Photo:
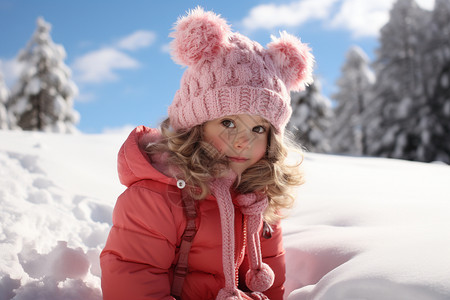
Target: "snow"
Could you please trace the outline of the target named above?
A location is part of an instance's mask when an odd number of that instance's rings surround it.
[[[34,95],[38,94],[41,89],[42,84],[41,83],[40,79],[36,77],[33,77],[29,82],[27,86],[26,85],[25,93],[29,95]]]
[[[307,175],[305,184],[298,191],[297,204],[283,223],[287,262],[286,298],[296,300],[317,299],[450,299],[450,241],[448,212],[450,208],[450,166],[443,164],[428,164],[389,159],[349,157],[307,153],[303,165]],[[116,154],[127,134],[111,133],[96,135],[77,134],[71,135],[31,132],[0,131],[0,290],[0,299],[101,299],[99,256],[111,225],[111,214],[116,198],[124,189],[118,181],[116,171]]]

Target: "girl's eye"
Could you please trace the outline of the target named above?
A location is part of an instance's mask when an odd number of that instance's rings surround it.
[[[230,128],[234,128],[235,126],[234,122],[231,120],[225,119],[227,120],[224,120],[220,123],[225,127]]]
[[[252,129],[254,133],[255,132],[260,134],[265,132],[267,130],[262,126],[256,126]]]

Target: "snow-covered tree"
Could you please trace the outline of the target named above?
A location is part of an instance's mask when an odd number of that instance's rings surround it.
[[[437,69],[444,66],[450,59],[450,1],[446,0],[435,0],[435,6],[425,30],[422,39],[424,47],[422,55],[422,65],[424,77],[424,87],[427,97],[431,97],[434,91],[437,81],[438,74]]]
[[[418,125],[421,131],[421,146],[419,149],[419,160],[428,162],[433,161],[441,161],[450,164],[450,61],[448,61],[438,73],[438,77],[433,95],[426,110],[427,114]]]
[[[421,54],[424,48],[424,44],[421,38],[430,18],[430,13],[420,8],[414,0],[397,0],[390,12],[390,21],[381,29],[380,38],[380,47],[377,53],[377,58],[373,65],[376,75],[376,80],[369,105],[365,113],[364,117],[367,122],[365,126],[368,139],[367,149],[369,154],[373,155],[416,160],[420,139],[420,132],[417,125],[420,121],[421,110],[425,107],[425,98],[423,94],[423,76],[421,66]]]
[[[64,63],[66,53],[62,45],[55,44],[50,35],[51,25],[42,18],[38,18],[37,23],[37,28],[31,39],[23,50],[18,54],[18,60],[24,64],[24,68],[17,83],[12,92],[11,98],[7,108],[13,113],[19,127],[25,130],[33,130],[59,132],[65,133],[76,132],[75,124],[79,121],[79,114],[73,108],[73,97],[78,93],[78,89],[71,79],[71,71]]]
[[[423,61],[424,86],[427,104],[422,113],[420,122],[418,126],[421,132],[420,141],[417,158],[422,161],[433,161],[437,160],[450,163],[450,54],[450,1],[446,0],[436,0],[435,5],[425,39],[425,43],[426,47],[422,57]]]
[[[9,96],[9,91],[3,79],[3,75],[0,71],[0,129],[9,129],[10,127],[10,119],[8,113],[6,109],[6,104],[8,100]]]
[[[332,114],[330,101],[321,92],[321,86],[319,81],[316,77],[314,83],[307,87],[304,91],[291,93],[291,102],[293,111],[291,119],[288,125],[288,129],[294,134],[295,138],[303,147],[312,152],[320,152],[325,153],[330,151],[330,147],[326,133],[329,127]]]
[[[360,47],[353,46],[347,53],[345,61],[341,69],[341,76],[337,81],[337,91],[332,97],[337,103],[334,110],[334,116],[330,130],[330,141],[333,152],[337,153],[357,155],[361,155],[366,153],[367,144],[365,136],[364,123],[362,115],[367,105],[369,93],[375,78],[373,73],[369,66],[369,58]]]

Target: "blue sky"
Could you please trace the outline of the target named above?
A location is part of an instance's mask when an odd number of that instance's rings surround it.
[[[36,28],[36,21],[39,15],[52,25],[51,35],[55,43],[63,45],[67,53],[66,63],[72,70],[72,77],[79,89],[79,94],[75,99],[75,109],[82,115],[78,127],[84,133],[99,133],[139,125],[156,126],[167,116],[167,110],[179,85],[183,69],[172,61],[168,51],[169,35],[175,21],[188,10],[198,5],[222,15],[231,25],[233,30],[243,33],[264,46],[270,41],[270,34],[277,35],[281,29],[299,37],[312,48],[316,59],[315,75],[320,79],[323,93],[329,97],[333,92],[335,81],[340,75],[340,69],[345,59],[345,55],[351,46],[358,45],[373,59],[378,45],[378,30],[388,20],[388,14],[394,0],[262,0],[192,1],[188,0],[166,1],[152,1],[148,0],[128,1],[111,0],[105,1],[79,0],[75,1],[39,0],[0,0],[0,69],[7,83],[11,88],[20,71],[15,58],[20,49],[24,48]],[[435,0],[416,0],[422,7],[430,9]]]

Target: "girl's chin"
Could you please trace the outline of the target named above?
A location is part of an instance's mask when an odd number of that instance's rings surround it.
[[[239,176],[244,172],[246,168],[244,168],[239,166],[235,166],[232,164],[230,164],[230,169]]]

